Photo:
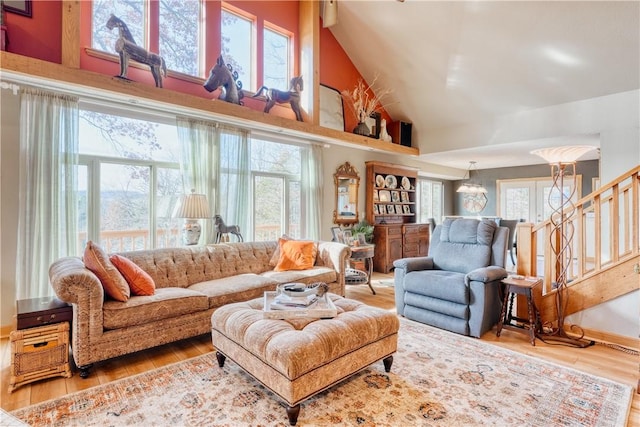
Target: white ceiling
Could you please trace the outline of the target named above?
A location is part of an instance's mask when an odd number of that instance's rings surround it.
[[[419,0],[393,1],[338,0],[338,23],[331,27],[331,31],[365,79],[371,82],[377,73],[380,87],[393,87],[386,109],[393,119],[412,122],[422,155],[419,160],[465,170],[472,159],[480,169],[545,163],[542,159],[529,153],[532,149],[550,146],[584,144],[599,147],[599,135],[579,135],[528,141],[515,141],[497,146],[478,139],[476,146],[452,151],[441,151],[423,137],[431,131],[576,101],[638,89],[640,85],[640,2],[586,1],[505,1],[439,2]],[[580,160],[599,158],[599,150],[594,150]]]

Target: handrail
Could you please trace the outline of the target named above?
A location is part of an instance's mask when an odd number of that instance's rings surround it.
[[[617,177],[617,178],[574,203],[576,210],[568,220],[573,222],[575,233],[572,243],[573,257],[567,273],[567,285],[568,289],[613,267],[640,256],[640,165]],[[536,225],[529,223],[519,223],[517,230],[517,273],[526,276],[543,277],[542,298],[553,295],[556,291],[554,286],[557,275],[557,268],[550,241],[555,238],[552,223],[548,220]],[[542,313],[543,318],[548,317],[551,313]]]

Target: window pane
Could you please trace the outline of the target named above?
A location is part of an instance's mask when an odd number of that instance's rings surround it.
[[[115,53],[115,44],[119,36],[119,32],[118,28],[108,29],[106,25],[112,13],[125,23],[136,44],[145,47],[144,30],[144,12],[145,8],[143,0],[94,0],[92,3],[92,48],[108,52]]]
[[[88,169],[86,165],[78,165],[77,190],[77,219],[78,241],[77,248],[80,250],[84,248],[88,239],[88,214],[89,210],[88,203]]]
[[[253,171],[268,172],[278,172],[290,175],[300,176],[301,170],[301,148],[296,146],[256,139],[251,139],[251,168]]]
[[[250,20],[222,9],[221,38],[222,50],[224,59],[227,64],[232,66],[234,71],[238,71],[239,79],[243,85],[243,89],[255,90],[251,72],[252,68],[252,32],[253,24]]]
[[[286,234],[293,238],[299,239],[303,237],[301,234],[301,183],[298,181],[289,182],[289,193],[287,198],[289,215],[288,222],[288,226]]]
[[[277,240],[284,232],[282,227],[284,191],[284,179],[275,177],[255,176],[254,181],[254,241],[268,241]]]
[[[181,232],[182,225],[181,220],[172,217],[173,210],[182,192],[182,181],[179,169],[158,168],[157,179],[156,204],[156,248],[178,247],[182,245]]]
[[[80,114],[79,128],[80,132],[79,153],[84,154],[134,159],[147,159],[151,160],[176,162],[179,157],[179,148],[177,134],[177,130],[175,126],[105,114],[83,110]]]
[[[149,249],[149,185],[148,180],[150,168],[129,165],[109,164],[102,164],[100,170],[100,244],[107,253],[113,252]]]
[[[193,0],[189,1],[179,0],[161,0],[159,4],[160,9],[159,32],[159,53],[164,59],[168,68],[183,73],[194,76],[199,76],[199,53],[200,15],[200,2]]]
[[[519,188],[507,188],[505,192],[505,218],[510,219],[528,218],[529,214],[529,199],[530,201],[529,187],[523,187]]]
[[[263,85],[271,88],[275,88],[283,90],[289,89],[289,37],[266,28],[264,30],[264,74]]]

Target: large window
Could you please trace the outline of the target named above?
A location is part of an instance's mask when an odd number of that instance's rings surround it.
[[[177,131],[176,126],[122,117],[86,110],[80,113],[79,139],[80,163],[78,185],[78,231],[80,247],[84,247],[87,240],[93,240],[104,246],[108,252],[176,246],[180,244],[179,235],[180,224],[178,220],[171,218],[172,210],[183,188],[178,163]]]
[[[263,35],[263,85],[272,88],[276,88],[284,90],[289,88],[290,72],[290,37],[278,31],[271,29],[265,27]]]
[[[302,233],[301,163],[302,159],[302,151],[306,148],[259,139],[251,138],[251,155],[253,215],[253,238],[257,241],[277,240],[283,233],[295,238],[300,238]]]
[[[423,223],[427,223],[429,218],[434,218],[437,224],[441,222],[443,215],[443,185],[441,182],[429,180],[424,178],[418,178],[418,222]]]
[[[115,53],[115,44],[119,37],[119,32],[118,28],[108,29],[106,25],[112,14],[124,22],[137,45],[146,46],[146,41],[144,37],[145,31],[145,1],[141,0],[93,0],[92,5],[92,48],[107,52]]]
[[[254,55],[253,32],[254,25],[252,20],[223,8],[221,15],[221,40],[223,56],[226,64],[230,65],[237,73],[244,89],[255,90],[256,88],[252,72],[253,68]]]

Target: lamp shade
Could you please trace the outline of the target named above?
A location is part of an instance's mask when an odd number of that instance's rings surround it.
[[[456,191],[456,192],[460,193],[485,194],[488,192],[485,187],[480,184],[481,183],[476,183],[472,181],[471,172],[475,167],[476,161],[470,161],[469,167],[463,179],[468,176],[468,180],[461,185]]]
[[[203,194],[196,194],[194,189],[191,189],[192,193],[181,197],[175,207],[173,214],[173,218],[199,219],[202,218],[210,218],[210,212],[206,196]]]
[[[572,163],[578,160],[582,156],[588,152],[597,148],[596,146],[580,145],[574,146],[548,147],[546,148],[538,149],[531,151],[531,154],[537,155],[546,160],[549,164],[566,163]]]

